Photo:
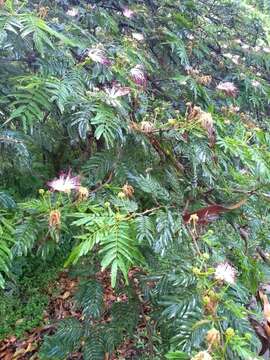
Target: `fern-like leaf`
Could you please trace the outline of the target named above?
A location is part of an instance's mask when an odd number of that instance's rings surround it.
[[[99,318],[101,314],[103,306],[103,287],[98,281],[94,280],[87,280],[85,281],[81,281],[80,285],[75,297],[77,301],[79,306],[82,308],[82,312],[84,316],[91,317],[95,319]]]
[[[45,360],[46,359],[66,359],[66,356],[76,350],[80,345],[80,340],[83,334],[83,330],[81,324],[77,319],[73,318],[69,318],[64,320],[59,323],[58,328],[55,334],[51,336],[46,337],[44,342],[41,348],[41,358]]]
[[[12,209],[16,207],[16,203],[12,197],[6,193],[0,191],[0,206],[5,209]]]

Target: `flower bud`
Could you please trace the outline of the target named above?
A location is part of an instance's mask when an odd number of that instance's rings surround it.
[[[126,195],[125,196],[129,198],[133,196],[134,192],[134,188],[130,185],[126,183],[122,188],[122,192]]]
[[[208,344],[211,348],[211,346],[218,347],[216,346],[220,345],[221,339],[220,333],[217,329],[213,328],[209,330],[206,335],[206,340]]]
[[[233,328],[228,328],[225,333],[225,335],[227,339],[231,339],[235,334],[235,332]]]
[[[174,126],[175,124],[176,126],[177,120],[175,119],[168,119],[167,123],[170,125]]]
[[[61,225],[61,214],[59,210],[52,210],[49,215],[49,225],[51,228],[55,228],[59,229]]]
[[[87,200],[87,199],[89,196],[89,190],[85,187],[80,186],[77,190],[77,201],[81,202],[82,201]]]
[[[204,295],[202,299],[203,301],[203,306],[206,314],[209,315],[215,315],[216,313],[217,308],[218,304],[218,295],[215,295],[211,294],[211,290],[208,294]]]
[[[154,130],[154,126],[153,123],[152,123],[148,121],[142,121],[140,124],[140,128],[143,133],[150,133]]]
[[[204,253],[200,256],[205,260],[209,260],[210,257],[208,253]]]
[[[123,216],[119,213],[118,212],[115,216],[115,220],[117,221],[121,221],[123,218]]]
[[[204,295],[202,299],[204,304],[206,304],[210,303],[211,300],[209,296],[206,295],[205,297]]]
[[[208,351],[202,351],[200,352],[190,359],[193,360],[212,360],[212,356],[210,355]]]
[[[210,84],[212,80],[212,76],[210,75],[204,75],[200,76],[197,76],[196,79],[197,80],[199,84],[206,86]]]
[[[192,271],[195,275],[199,275],[201,272],[199,268],[195,267],[194,268],[193,266]]]
[[[122,191],[117,194],[117,195],[119,199],[124,199],[126,196],[124,192]]]

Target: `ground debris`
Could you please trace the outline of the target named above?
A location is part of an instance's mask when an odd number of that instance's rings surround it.
[[[49,335],[54,333],[58,321],[69,317],[74,317],[80,320],[82,319],[82,314],[76,307],[73,296],[77,288],[78,282],[76,278],[70,278],[66,270],[60,273],[57,281],[47,289],[48,293],[52,296],[47,308],[44,312],[44,325],[33,329],[25,335],[24,339],[18,339],[14,335],[0,342],[0,360],[39,360],[38,352],[43,340],[44,336]],[[109,309],[114,302],[128,302],[128,296],[124,293],[116,294],[111,286],[110,275],[109,271],[101,271],[96,274],[95,278],[102,283],[104,290],[104,302],[105,308]],[[142,349],[136,349],[134,341],[130,339],[126,339],[116,351],[110,355],[106,354],[104,360],[137,359]],[[142,307],[143,317],[141,314],[137,329],[138,332],[143,332],[147,325],[147,315],[151,310],[147,304],[142,303]],[[136,292],[140,290],[137,286],[137,279],[134,277],[139,270],[138,268],[133,268],[129,273],[129,279],[133,281],[136,287]],[[78,351],[69,355],[66,360],[83,360],[82,354]],[[103,318],[97,321],[105,323],[112,321],[105,311]],[[55,289],[58,289],[57,294],[55,294]],[[144,342],[147,343],[147,337]]]

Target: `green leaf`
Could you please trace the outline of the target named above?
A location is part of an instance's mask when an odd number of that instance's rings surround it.
[[[181,351],[177,351],[173,352],[169,352],[169,353],[165,355],[166,359],[173,360],[188,360],[190,359],[189,355]]]

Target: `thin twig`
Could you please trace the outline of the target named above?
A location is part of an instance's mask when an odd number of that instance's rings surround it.
[[[110,183],[113,177],[113,171],[111,171],[109,175],[107,180],[94,189],[90,191],[90,194],[95,193],[101,189],[106,185]]]
[[[226,191],[237,193],[241,193],[250,195],[255,194],[256,194],[257,191],[265,187],[270,186],[270,183],[265,183],[267,184],[261,184],[256,187],[255,188],[250,190],[238,189],[231,189],[222,188],[220,187],[216,189]]]
[[[196,249],[196,252],[199,253],[197,254],[201,256],[202,254],[200,250],[197,242],[197,238],[194,235],[194,234],[188,226],[186,226],[187,229],[191,237],[193,242]]]
[[[140,213],[135,213],[136,216],[146,215],[147,214],[153,212],[162,208],[166,207],[167,206],[163,206],[161,205],[150,209],[148,209]]]
[[[124,219],[128,220],[134,217],[141,216],[151,213],[157,210],[159,210],[163,208],[175,208],[175,206],[171,205],[173,206],[169,206],[159,205],[161,206],[154,207],[150,209],[145,210],[145,211],[138,213],[133,213]]]

